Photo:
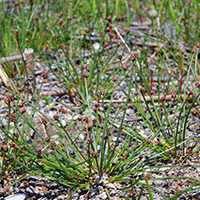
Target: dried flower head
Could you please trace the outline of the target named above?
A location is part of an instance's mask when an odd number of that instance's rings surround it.
[[[94,158],[98,158],[98,152],[92,152],[92,157]]]
[[[17,145],[13,142],[10,142],[9,145],[11,147],[15,147]]]
[[[112,77],[112,81],[115,82],[117,81],[117,78],[113,76]]]
[[[89,29],[87,28],[85,28],[85,33],[89,33]]]
[[[101,95],[104,95],[105,93],[104,89],[102,88],[101,87],[100,91],[99,91]]]
[[[3,145],[5,146],[1,147],[1,151],[6,152],[8,152],[8,146],[7,145]]]
[[[79,115],[77,119],[79,120],[77,121],[79,121],[83,120],[82,119],[81,115],[80,117]]]
[[[197,47],[195,46],[192,51],[193,54],[196,54],[197,52]]]
[[[10,118],[11,122],[15,122],[16,121],[16,117],[15,113],[11,113],[10,116]]]
[[[59,120],[59,116],[58,115],[54,115],[53,118],[54,120],[58,121]]]
[[[122,60],[122,55],[118,55],[118,59],[121,60]]]
[[[25,106],[26,104],[26,102],[24,101],[20,103],[19,106],[21,108]]]
[[[23,114],[27,111],[26,110],[23,106],[20,112],[22,114]]]
[[[88,143],[91,144],[93,143],[93,140],[92,139],[88,139]]]
[[[138,55],[135,51],[131,56],[133,62],[134,61],[137,59]]]
[[[45,139],[46,142],[49,142],[50,140],[49,136],[48,138],[47,136]]]
[[[7,97],[6,99],[5,97],[4,101],[6,105],[7,103],[7,106],[10,102]]]
[[[85,68],[83,71],[83,77],[86,78],[88,77],[88,72]]]
[[[43,117],[42,119],[41,117],[41,121],[45,126],[47,123],[47,119]]]
[[[55,150],[55,143],[56,142],[52,141],[50,143],[50,148],[54,150]]]
[[[12,94],[11,93],[7,93],[6,96],[9,102],[11,102],[14,98]]]
[[[43,72],[42,75],[42,76],[45,80],[48,76],[48,73],[47,72]]]
[[[109,15],[107,18],[107,19],[110,23],[112,21],[112,17]]]
[[[156,54],[160,54],[160,49],[158,48],[156,48]]]

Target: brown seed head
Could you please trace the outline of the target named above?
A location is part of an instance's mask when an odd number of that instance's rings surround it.
[[[23,114],[27,111],[26,110],[23,106],[20,112],[22,114]]]
[[[4,101],[6,105],[7,103],[7,106],[10,102],[7,97],[6,99],[5,97]]]
[[[45,139],[46,142],[49,142],[50,140],[49,136],[48,138],[47,136]]]
[[[42,76],[45,80],[48,76],[48,73],[47,72],[43,72],[42,75]]]
[[[41,149],[37,149],[36,152],[38,155],[41,155],[41,151],[42,153]]]
[[[118,55],[118,59],[121,60],[122,60],[122,55]]]
[[[30,34],[30,30],[26,30],[26,34],[29,35]]]
[[[23,146],[22,145],[21,150],[25,150],[25,147]]]
[[[54,40],[58,37],[55,35],[53,35],[52,38]]]
[[[25,106],[26,105],[26,101],[25,103],[24,101],[20,103],[19,106],[21,108]]]
[[[156,54],[160,54],[160,49],[158,47],[156,50]]]
[[[79,115],[77,119],[79,120],[77,121],[79,121],[83,120],[82,119],[81,115],[80,117]]]
[[[17,145],[13,142],[10,142],[9,145],[11,147],[15,147]]]
[[[60,25],[64,24],[63,23],[63,19],[60,19],[59,22]]]
[[[59,121],[59,116],[58,115],[54,115],[53,118],[54,120]]]
[[[11,122],[15,122],[16,121],[16,117],[15,113],[11,113],[10,116],[10,118]]]
[[[112,81],[115,82],[117,81],[117,78],[113,76],[112,77]]]
[[[47,119],[43,117],[42,119],[41,117],[41,121],[45,126],[47,123]]]
[[[79,101],[76,105],[76,107],[81,107],[81,103]]]
[[[88,139],[88,143],[91,144],[93,143],[93,140],[92,139]]]
[[[107,18],[107,19],[110,23],[112,21],[112,17],[109,15]]]
[[[104,89],[102,88],[101,87],[100,91],[99,91],[101,95],[104,95],[105,93]]]
[[[11,93],[7,93],[6,96],[9,102],[11,102],[14,98],[12,94]]]
[[[87,28],[85,28],[85,33],[89,33],[89,29]]]
[[[192,51],[193,54],[196,54],[197,52],[197,47],[195,46]]]
[[[60,12],[59,14],[59,18],[61,18],[63,16],[63,12]]]
[[[9,146],[5,145],[0,149],[3,150],[1,151],[8,152],[8,147]]]
[[[134,61],[137,59],[138,55],[135,51],[131,56],[133,62]]]
[[[21,35],[20,34],[19,30],[15,30],[16,37],[17,36]]]
[[[55,150],[55,143],[56,142],[52,141],[50,143],[50,148],[54,150]]]
[[[197,88],[200,88],[200,82],[196,82],[195,85]]]
[[[129,34],[130,32],[130,30],[126,28],[124,28],[124,32],[125,30],[126,34]]]
[[[83,71],[83,77],[86,78],[88,77],[88,72],[85,68]]]
[[[98,158],[98,152],[92,152],[92,157],[94,158]]]

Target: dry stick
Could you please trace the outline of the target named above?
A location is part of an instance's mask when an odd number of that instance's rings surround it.
[[[139,98],[134,101],[137,102],[145,102],[146,99],[146,102],[150,103],[151,102],[158,102],[159,100],[162,101],[171,101],[172,99],[176,100],[178,98],[174,97],[172,96],[174,95],[168,95],[164,96],[163,94],[160,95],[160,99],[158,96],[152,96],[152,98],[149,96],[145,96],[144,98],[145,100],[142,100],[140,96]],[[118,104],[122,103],[126,103],[127,101],[127,99],[123,99],[125,100],[105,100],[95,101],[91,102],[94,104],[99,103],[120,103]],[[184,95],[181,96],[184,97]]]
[[[33,49],[25,49],[24,54],[24,55],[26,66],[27,77],[28,91],[27,95],[28,95],[30,91],[34,94],[33,95],[34,97],[36,87],[36,83],[34,71],[34,53]],[[32,92],[31,90],[32,88]]]
[[[42,91],[40,94],[40,96],[61,96],[68,93],[68,90],[62,89],[57,89],[59,90],[55,90],[51,91],[53,90],[49,91]]]
[[[3,64],[7,62],[11,62],[22,59],[22,55],[20,54],[21,55],[17,55],[8,57],[4,57],[0,58],[0,76],[2,79],[2,80],[8,89],[12,90],[13,91],[18,94],[19,94],[19,93],[16,87],[13,82],[8,76],[5,72],[4,69],[3,69],[1,64]]]
[[[23,56],[21,54],[13,56],[5,57],[0,58],[0,64],[7,63],[7,62],[11,62],[22,59]]]
[[[3,69],[1,63],[0,66],[0,78],[1,76],[3,83],[7,86],[5,87],[9,87],[7,88],[13,91],[18,94],[19,94],[19,93],[17,89],[12,81],[8,76]]]

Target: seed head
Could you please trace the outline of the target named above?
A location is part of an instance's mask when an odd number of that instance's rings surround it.
[[[112,77],[112,81],[115,82],[117,81],[117,78],[113,76]]]
[[[10,116],[10,118],[11,122],[15,122],[16,121],[16,117],[15,113],[11,113]]]
[[[9,102],[11,102],[14,98],[12,94],[11,93],[7,93],[6,96]]]
[[[124,28],[124,32],[125,30],[126,34],[129,34],[130,32],[130,30],[126,28]]]
[[[20,34],[19,30],[15,30],[16,37],[17,36],[21,35]]]
[[[60,12],[59,14],[59,18],[61,18],[63,16],[63,12]]]
[[[63,23],[63,19],[60,19],[59,22],[60,25],[64,24]]]
[[[36,152],[38,155],[41,155],[41,151],[42,153],[41,149],[37,149]]]
[[[112,17],[109,15],[107,18],[107,19],[110,23],[112,21]]]
[[[41,121],[45,126],[47,123],[47,119],[43,117],[42,119],[41,117]]]
[[[80,117],[79,115],[77,119],[79,120],[77,121],[79,121],[83,120],[82,119],[81,115]]]
[[[137,59],[138,55],[135,51],[131,56],[133,62],[134,61]]]
[[[94,158],[98,158],[98,152],[92,152],[92,157]]]
[[[196,54],[197,52],[197,47],[195,46],[192,51],[193,54]]]
[[[88,72],[85,68],[83,71],[83,77],[86,78],[88,77]]]
[[[53,118],[54,120],[59,121],[59,116],[58,115],[54,115]]]
[[[156,52],[157,55],[160,54],[160,49],[158,48],[157,47]]]
[[[17,145],[13,142],[10,142],[9,145],[11,147],[15,147]]]
[[[23,114],[27,111],[26,110],[23,106],[20,112],[22,114]]]
[[[55,150],[55,143],[56,142],[52,141],[50,143],[50,148],[54,150]]]
[[[85,28],[85,33],[89,33],[89,29],[87,28]]]
[[[42,75],[42,76],[45,80],[48,76],[48,73],[47,72],[43,72]]]
[[[55,35],[53,35],[52,38],[54,40],[58,37]]]
[[[93,140],[92,139],[88,139],[88,143],[91,144],[93,143]]]
[[[102,88],[101,87],[100,91],[99,91],[101,95],[104,95],[105,93],[104,89]]]
[[[122,60],[122,55],[118,55],[118,59],[121,60]]]

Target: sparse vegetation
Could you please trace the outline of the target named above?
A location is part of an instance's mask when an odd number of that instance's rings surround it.
[[[189,1],[181,0],[140,1],[136,0],[115,1],[89,0],[41,0],[17,1],[11,2],[3,0],[0,5],[1,22],[0,31],[1,40],[0,47],[0,66],[5,72],[16,89],[10,88],[2,81],[0,91],[1,105],[0,118],[0,152],[1,156],[0,171],[1,181],[2,189],[8,185],[14,185],[25,178],[37,175],[62,184],[70,188],[69,200],[80,189],[88,199],[95,186],[102,185],[108,199],[113,198],[109,191],[109,184],[121,184],[121,189],[124,193],[117,192],[119,199],[140,199],[145,196],[152,200],[155,194],[161,199],[188,199],[199,191],[200,181],[199,176],[188,172],[187,168],[199,169],[199,132],[200,108],[199,104],[200,78],[199,56],[200,52],[200,0]],[[173,181],[177,187],[174,191],[169,188],[167,192],[157,185],[158,181],[168,182]],[[34,50],[35,62],[22,54],[28,47]],[[21,58],[9,63],[8,56],[21,54]],[[186,171],[180,175],[176,173],[169,175],[169,170],[176,171],[178,168]],[[29,73],[34,70],[34,74]]]

